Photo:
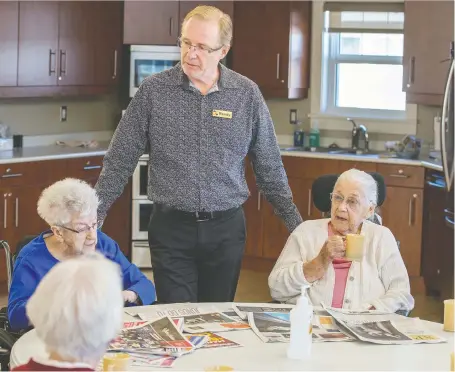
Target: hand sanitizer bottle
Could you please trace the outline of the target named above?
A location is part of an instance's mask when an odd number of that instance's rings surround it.
[[[291,310],[290,315],[291,330],[290,335],[290,343],[287,352],[288,358],[293,359],[301,360],[309,358],[311,353],[312,339],[312,326],[313,308],[306,294],[306,289],[310,287],[306,285],[301,287],[301,295],[298,300],[296,306]]]

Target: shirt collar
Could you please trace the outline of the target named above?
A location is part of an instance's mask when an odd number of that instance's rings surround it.
[[[240,86],[237,83],[237,79],[233,75],[232,71],[222,64],[218,63],[220,74],[217,84],[216,82],[217,90],[221,90],[224,88],[236,88]],[[180,62],[175,65],[170,73],[172,78],[171,81],[173,85],[181,85],[183,88],[188,90],[190,86],[194,86],[190,82],[186,74],[184,73]],[[210,93],[214,89],[215,85],[211,88]]]

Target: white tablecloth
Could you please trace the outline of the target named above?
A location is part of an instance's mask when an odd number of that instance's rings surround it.
[[[265,344],[250,330],[222,332],[226,337],[245,346],[236,348],[203,349],[177,359],[171,371],[203,371],[207,367],[215,365],[225,365],[233,367],[237,371],[284,371],[309,370],[382,371],[450,371],[450,354],[454,349],[454,333],[444,332],[442,324],[424,321],[425,327],[447,339],[448,343],[434,344],[394,345],[381,345],[359,342],[336,342],[316,343],[312,344],[312,354],[310,360],[300,361],[289,360],[286,356],[287,344]],[[21,337],[14,346],[11,353],[11,368],[27,363],[31,356],[47,356],[44,347],[33,329]],[[215,307],[220,310],[225,311],[231,308],[231,304],[227,303],[219,304],[189,304],[155,305],[151,307],[139,307],[126,309],[146,314],[157,307],[175,308],[191,306],[211,310]],[[134,367],[134,370],[162,370],[164,368]],[[125,320],[134,320],[131,316],[125,314]]]

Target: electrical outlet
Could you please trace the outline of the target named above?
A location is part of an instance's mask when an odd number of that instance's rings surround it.
[[[62,122],[66,122],[67,120],[67,106],[61,106],[60,109],[60,121]]]
[[[290,109],[290,121],[289,119],[290,124],[294,124],[293,125],[297,124],[298,120],[297,122],[297,109]]]

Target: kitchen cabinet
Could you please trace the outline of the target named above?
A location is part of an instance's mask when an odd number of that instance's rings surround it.
[[[8,68],[16,67],[17,87],[0,87],[0,97],[28,97],[66,95],[86,95],[107,93],[118,83],[120,67],[122,44],[123,2],[113,1],[19,1],[18,6],[18,43],[15,54],[7,63]]]
[[[93,186],[96,182],[102,167],[102,156],[85,156],[87,157],[5,164],[0,164],[0,238],[7,241],[14,253],[19,241],[27,235],[38,235],[49,227],[37,212],[37,202],[42,191],[51,184],[66,177],[73,177],[85,180]],[[131,179],[121,196],[113,204],[103,225],[102,230],[119,244],[120,248],[126,256],[130,258],[131,242]],[[4,253],[0,252],[0,283],[6,284],[6,263]]]
[[[17,59],[18,37],[18,25],[19,5],[17,1],[10,1],[6,2],[2,1],[0,3],[0,82],[0,86],[17,86]]]
[[[124,16],[124,25],[123,40],[124,44],[141,45],[169,45],[173,46],[177,45],[177,40],[181,32],[181,23],[188,12],[199,5],[212,5],[233,17],[234,1],[187,1],[169,0],[167,1],[125,1]]]
[[[291,99],[302,98],[307,98],[309,86],[310,60],[311,1],[240,1],[234,3],[234,36],[232,69],[256,82],[265,98],[287,98]]]
[[[177,45],[178,32],[179,28],[179,1],[175,0],[170,0],[166,1],[125,1],[124,10],[124,27],[123,40],[124,44],[151,45]]]
[[[448,60],[450,56],[450,44],[454,39],[454,1],[405,1],[404,41],[403,60],[403,89],[407,94],[407,103],[441,105],[450,63]]]

